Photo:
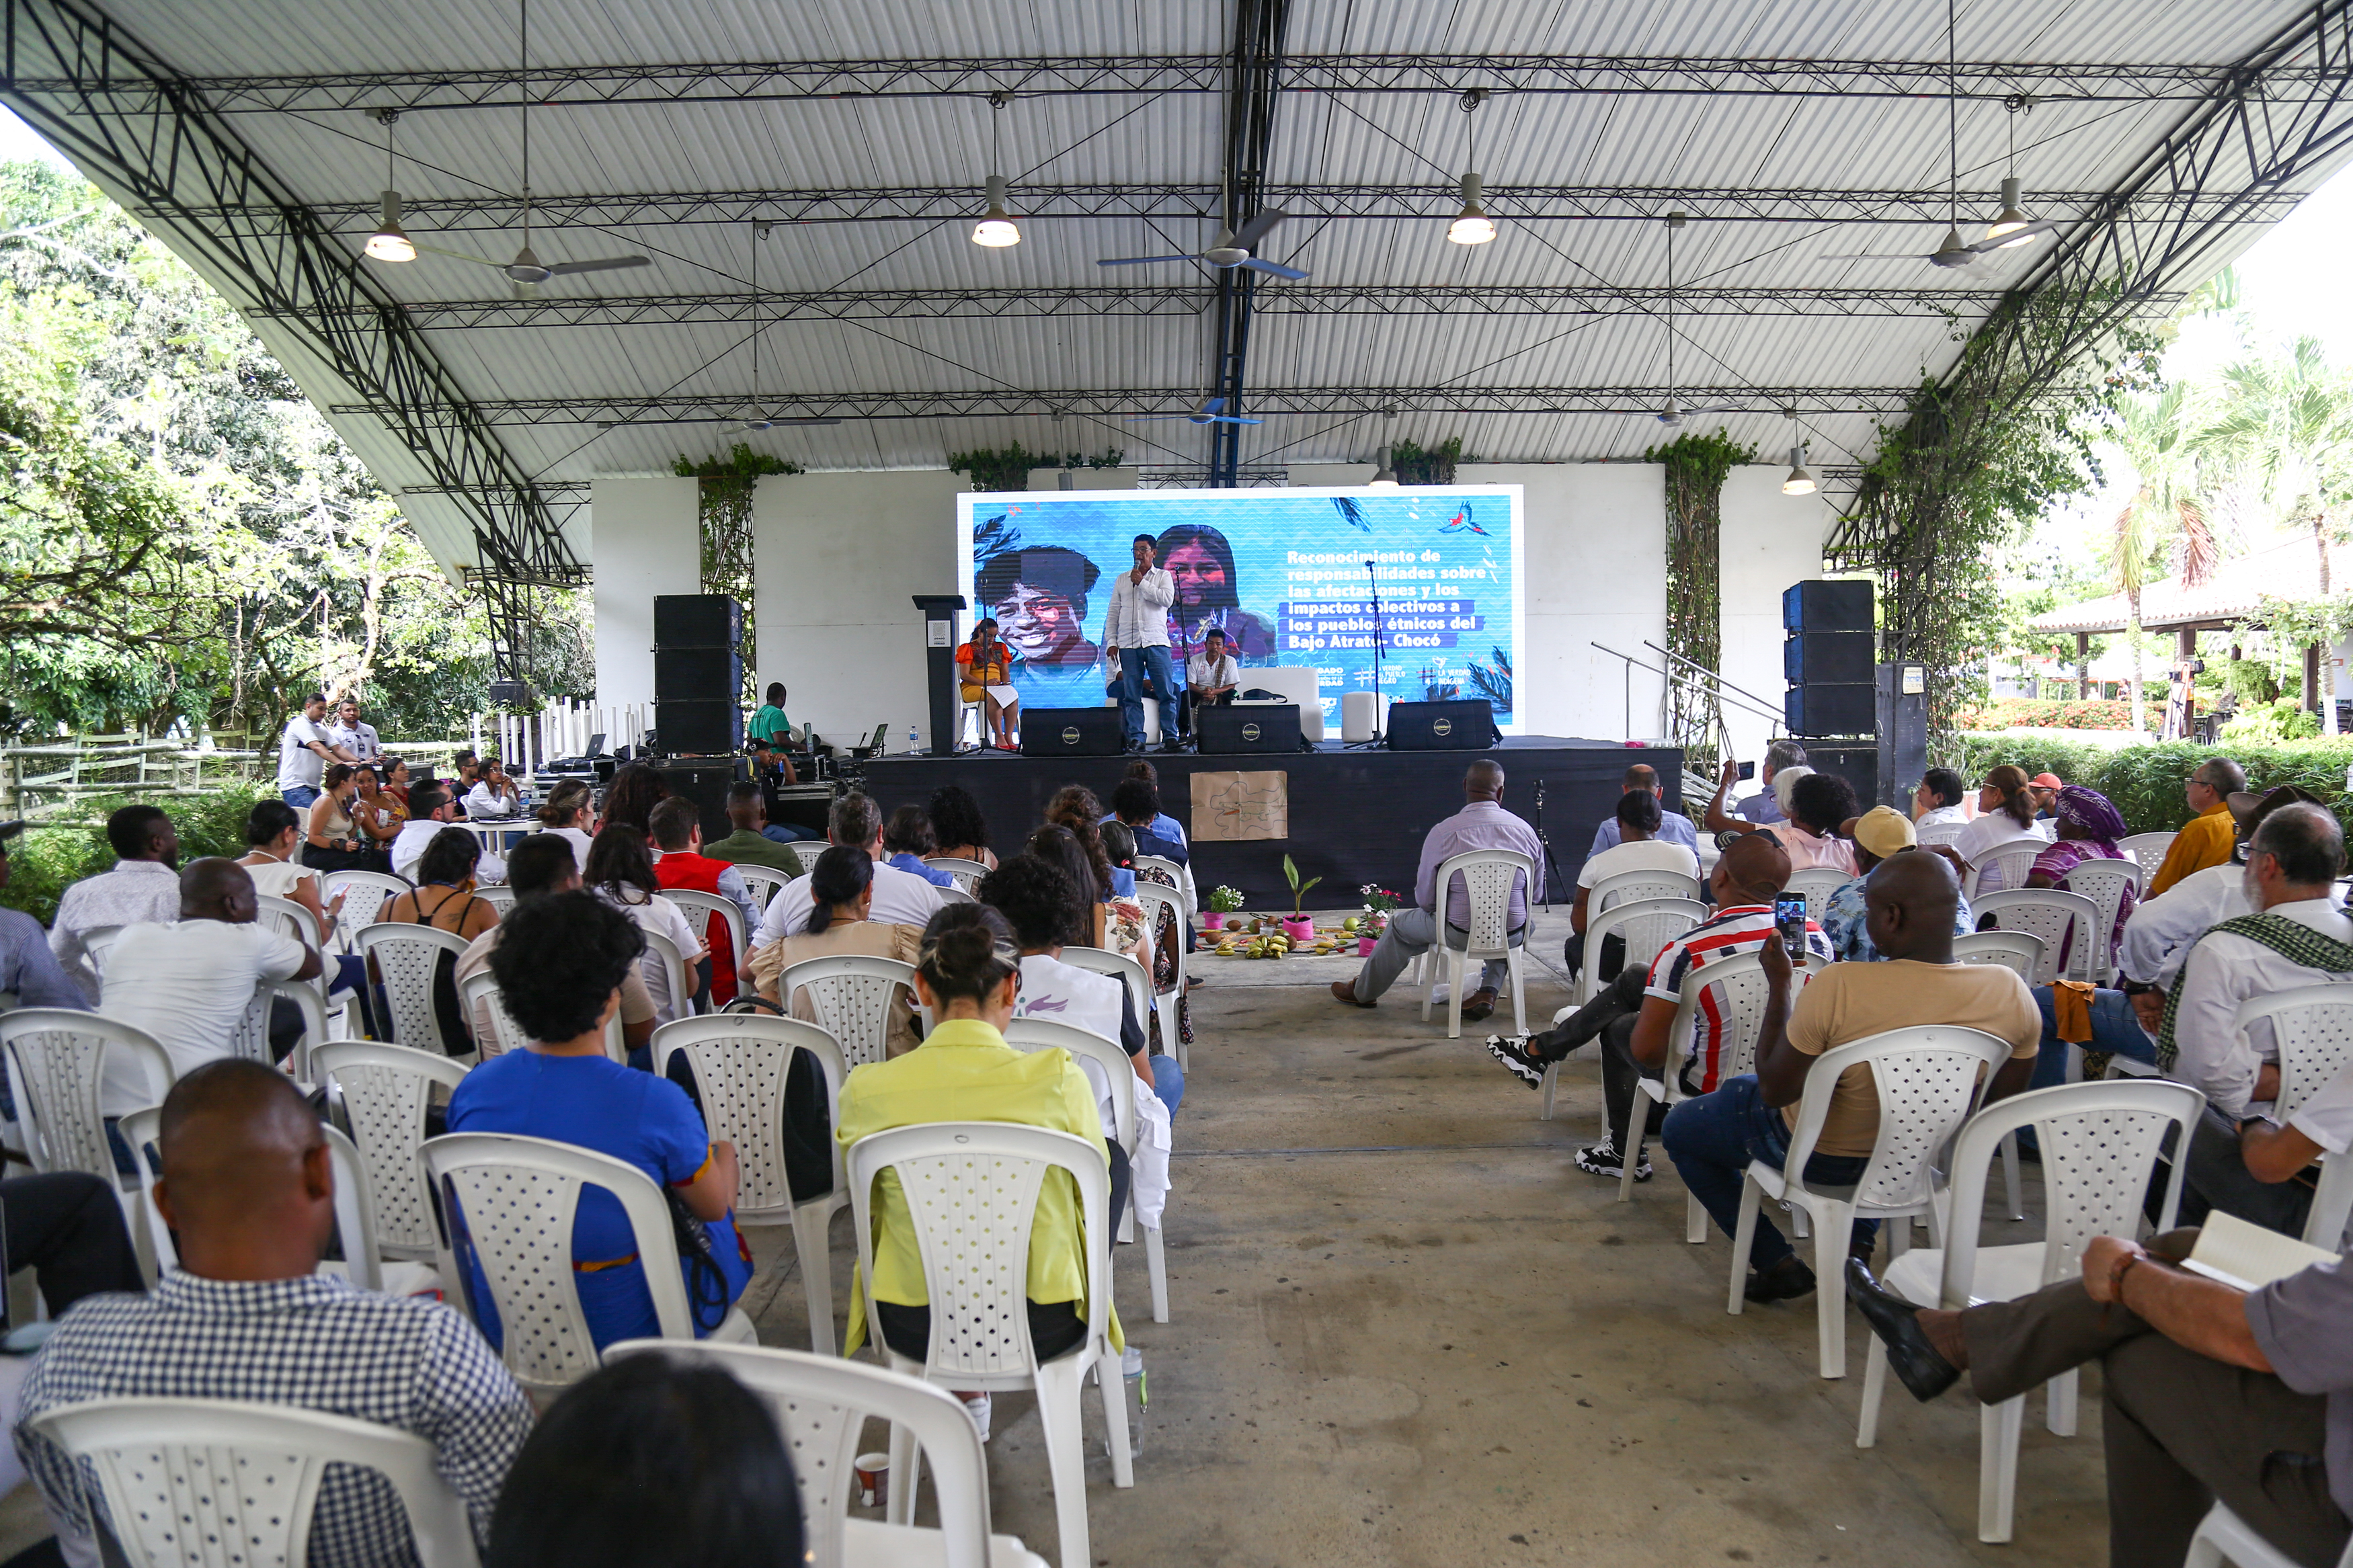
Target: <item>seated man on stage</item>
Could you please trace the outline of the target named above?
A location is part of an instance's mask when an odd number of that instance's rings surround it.
[[[1190,731],[1192,710],[1202,705],[1229,705],[1236,699],[1240,682],[1239,668],[1229,651],[1223,630],[1213,626],[1204,633],[1202,652],[1188,658],[1186,674],[1187,689],[1178,718],[1179,731]]]
[[[1518,946],[1525,936],[1529,907],[1542,899],[1546,849],[1531,826],[1501,806],[1505,781],[1504,770],[1496,761],[1482,759],[1471,765],[1464,778],[1465,807],[1432,827],[1424,840],[1416,885],[1416,908],[1397,911],[1356,979],[1333,982],[1332,991],[1336,1001],[1370,1008],[1414,957],[1438,945],[1438,900],[1444,893],[1448,940],[1459,947],[1467,940],[1471,919],[1467,887],[1458,879],[1446,890],[1436,888],[1436,869],[1444,860],[1469,850],[1502,848],[1528,855],[1535,869],[1525,883],[1515,883],[1511,898],[1509,942]],[[1466,1021],[1484,1019],[1492,1013],[1499,987],[1508,980],[1509,968],[1503,959],[1487,960],[1479,990],[1462,998],[1461,1017]]]
[[[984,742],[1009,751],[1015,748],[1013,723],[1019,699],[1009,680],[1010,648],[998,637],[998,622],[986,616],[976,624],[972,639],[955,649],[955,660],[959,667],[960,692],[963,702],[983,704],[986,724]]]

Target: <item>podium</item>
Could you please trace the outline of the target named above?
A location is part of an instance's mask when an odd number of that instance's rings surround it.
[[[955,655],[956,645],[955,613],[966,607],[967,600],[961,595],[917,595],[911,597],[923,618],[932,756],[952,756],[955,751],[958,684]]]

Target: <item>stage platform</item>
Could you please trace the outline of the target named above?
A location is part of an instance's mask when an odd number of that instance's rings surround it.
[[[1542,825],[1566,889],[1572,886],[1598,824],[1615,810],[1624,770],[1637,762],[1651,764],[1672,785],[1683,765],[1681,750],[1578,739],[1523,735],[1478,752],[1392,752],[1324,743],[1311,752],[1234,755],[1152,752],[1164,810],[1192,831],[1190,777],[1195,773],[1279,771],[1287,774],[1289,838],[1194,844],[1194,875],[1201,893],[1221,883],[1240,889],[1252,910],[1268,910],[1290,899],[1281,863],[1290,854],[1304,876],[1324,879],[1305,900],[1311,909],[1359,905],[1361,885],[1377,882],[1410,899],[1421,841],[1431,825],[1461,808],[1462,775],[1472,761],[1492,756],[1506,769],[1505,807],[1533,823],[1538,819],[1537,789],[1543,789]],[[934,789],[953,782],[973,793],[990,827],[991,847],[1001,858],[1018,848],[1056,792],[1069,784],[1085,784],[1106,805],[1128,759],[1047,759],[989,752],[946,757],[893,755],[863,763],[865,785],[887,815],[901,805],[924,803]]]

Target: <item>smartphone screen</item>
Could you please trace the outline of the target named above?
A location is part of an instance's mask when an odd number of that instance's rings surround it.
[[[1743,762],[1738,764],[1737,780],[1746,781],[1755,778],[1756,763],[1752,762]]]
[[[1774,904],[1774,920],[1786,952],[1793,964],[1803,963],[1806,954],[1806,930],[1808,919],[1808,900],[1801,895],[1785,895],[1777,898]]]

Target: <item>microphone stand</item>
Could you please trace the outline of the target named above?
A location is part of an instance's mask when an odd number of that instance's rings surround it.
[[[1382,662],[1384,637],[1382,613],[1374,561],[1368,558],[1365,563],[1366,568],[1374,624],[1373,648],[1375,669],[1373,694],[1375,700],[1375,719],[1372,737],[1366,744],[1377,748],[1382,744],[1384,732],[1384,716],[1382,703]]]
[[[1536,782],[1534,794],[1535,817],[1532,825],[1543,848],[1544,860],[1547,877],[1546,893],[1540,905],[1548,911],[1553,895],[1562,885],[1563,878],[1544,826],[1545,782],[1540,776]]]

